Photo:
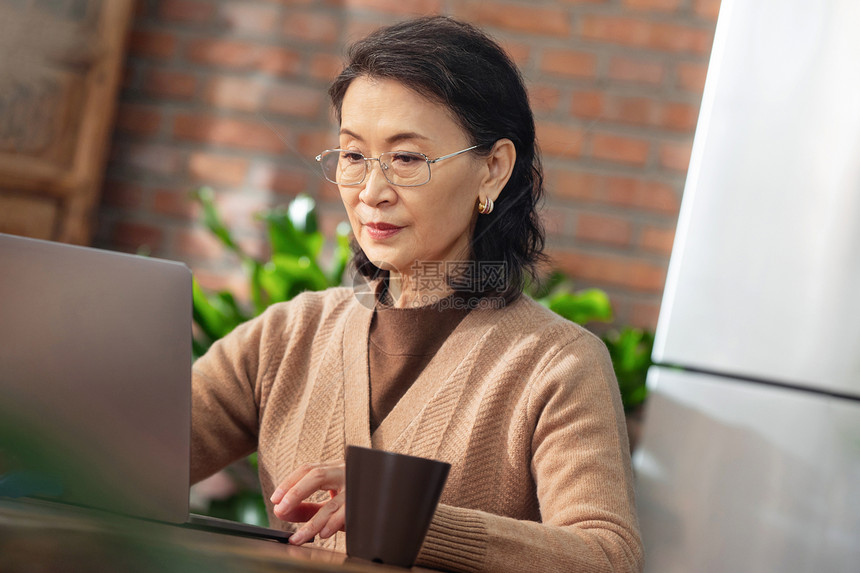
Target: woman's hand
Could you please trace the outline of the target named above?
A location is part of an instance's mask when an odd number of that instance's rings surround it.
[[[336,532],[345,528],[345,464],[341,462],[327,462],[315,464],[306,464],[299,467],[278,485],[270,499],[274,506],[274,515],[284,521],[305,523],[289,539],[290,543],[297,545],[303,544],[318,534],[323,538],[329,538]],[[304,501],[315,492],[321,490],[328,490],[331,497],[326,503],[314,503]]]

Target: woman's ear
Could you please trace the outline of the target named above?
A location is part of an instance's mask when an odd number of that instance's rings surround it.
[[[487,170],[479,189],[479,198],[488,198],[495,201],[511,177],[516,158],[516,151],[513,142],[506,137],[497,141],[485,159]]]

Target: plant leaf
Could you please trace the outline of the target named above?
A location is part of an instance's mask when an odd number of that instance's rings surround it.
[[[211,302],[208,297],[203,291],[195,279],[192,279],[192,304],[193,318],[204,334],[209,338],[214,340],[222,337],[222,317],[219,312]]]
[[[200,203],[203,209],[203,221],[205,226],[229,249],[240,255],[240,257],[245,258],[245,254],[233,238],[232,235],[220,217],[217,211],[214,200],[214,191],[208,187],[201,187],[192,193],[192,197]]]
[[[626,327],[619,331],[611,331],[604,337],[617,377],[623,405],[626,411],[630,411],[642,403],[647,398],[647,387],[646,383],[648,369],[652,365],[651,354],[653,349],[654,337],[653,333],[636,328]]]
[[[318,231],[318,225],[316,211],[316,204],[313,198],[305,193],[300,193],[290,203],[288,209],[288,214],[294,228],[301,233],[310,234],[316,234]]]
[[[272,209],[261,214],[261,218],[266,221],[273,255],[314,256],[313,249],[314,244],[305,233],[301,232],[295,228],[286,209]]]
[[[548,297],[551,293],[567,281],[566,275],[562,272],[558,270],[554,270],[548,277],[545,277],[538,282],[528,283],[533,292],[532,297],[538,299]]]
[[[266,291],[262,283],[263,264],[253,259],[245,260],[244,268],[249,279],[250,293],[255,312],[255,316],[261,314],[269,304],[270,296]]]
[[[605,292],[598,289],[586,289],[575,293],[565,292],[558,292],[549,298],[548,307],[559,315],[579,324],[584,324],[594,321],[610,321],[612,317],[612,308],[608,297]]]

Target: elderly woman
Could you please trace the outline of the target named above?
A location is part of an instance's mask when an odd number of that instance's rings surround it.
[[[300,544],[316,538],[319,545],[344,552],[345,448],[358,445],[442,460],[453,467],[418,560],[418,565],[456,571],[640,571],[642,552],[634,506],[628,446],[618,389],[608,354],[598,338],[520,294],[525,276],[534,272],[545,241],[535,209],[543,188],[533,118],[520,74],[499,46],[473,27],[442,17],[409,21],[377,31],[351,48],[347,65],[329,90],[339,126],[339,144],[316,157],[326,178],[338,186],[354,235],[354,266],[367,280],[366,297],[347,287],[304,294],[237,328],[194,365],[192,480],[200,479],[257,449],[261,482],[273,527],[298,527],[290,542]]]

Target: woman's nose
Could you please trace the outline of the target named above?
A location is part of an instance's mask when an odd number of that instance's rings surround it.
[[[386,202],[393,202],[396,197],[396,193],[390,183],[386,178],[384,172],[385,166],[379,161],[372,160],[367,162],[367,174],[364,184],[364,188],[358,197],[366,204],[373,206]]]

